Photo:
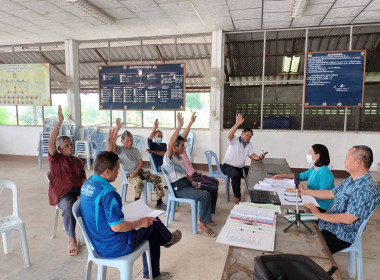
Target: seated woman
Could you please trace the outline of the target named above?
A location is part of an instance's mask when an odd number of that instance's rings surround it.
[[[331,171],[328,167],[330,160],[329,153],[327,147],[321,144],[313,144],[309,152],[306,156],[307,163],[313,163],[313,166],[308,170],[304,172],[300,173],[300,181],[308,181],[307,189],[318,190],[332,190],[334,187],[334,177]],[[324,200],[316,199],[320,207],[318,207],[321,212],[325,212],[329,208],[333,201],[334,200]],[[294,178],[294,174],[277,174],[271,178],[276,179],[287,178],[292,179]]]

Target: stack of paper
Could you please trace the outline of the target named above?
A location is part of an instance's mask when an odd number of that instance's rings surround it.
[[[272,226],[274,222],[275,215],[275,211],[272,209],[268,209],[255,207],[251,207],[244,205],[235,205],[230,214],[230,219],[237,220],[250,223],[255,223]]]

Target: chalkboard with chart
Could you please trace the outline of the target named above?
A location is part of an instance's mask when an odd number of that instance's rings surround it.
[[[99,87],[99,99],[100,109],[127,110],[185,110],[185,79],[186,67],[185,63],[177,63],[175,64],[153,64],[131,65],[103,65],[98,67],[99,73],[98,79]]]
[[[315,52],[307,52],[307,57],[305,81],[305,106],[335,106],[362,107],[363,105],[365,74],[366,50],[356,50],[354,51]]]

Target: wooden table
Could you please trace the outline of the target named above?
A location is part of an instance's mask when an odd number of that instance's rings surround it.
[[[328,248],[319,230],[316,222],[308,222],[307,225],[316,233],[312,236],[307,229],[301,225],[298,227],[294,225],[285,233],[283,231],[290,223],[283,218],[283,215],[278,215],[277,220],[275,243],[275,252],[271,252],[248,249],[238,247],[230,246],[227,257],[222,277],[223,280],[253,279],[253,275],[254,259],[256,256],[277,253],[301,254],[309,257],[319,265],[327,272],[333,266],[337,265]],[[292,173],[285,159],[273,159],[269,158],[262,161],[263,162],[252,161],[249,172],[248,181],[252,188],[258,181],[267,177],[271,177],[273,173]],[[333,275],[333,279],[343,279],[341,273],[338,269]],[[246,190],[242,198],[243,201],[250,201]],[[284,207],[281,208],[292,208],[288,206]]]

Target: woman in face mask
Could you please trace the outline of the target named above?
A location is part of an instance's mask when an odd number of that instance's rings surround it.
[[[313,165],[310,169],[304,172],[300,173],[300,181],[308,181],[307,188],[315,190],[332,190],[334,187],[334,177],[331,171],[328,166],[330,164],[330,160],[329,153],[327,147],[321,144],[314,144],[311,148],[306,156],[306,161]],[[328,209],[332,202],[332,200],[322,200],[316,199],[320,207],[318,207],[321,212],[324,212]],[[278,174],[272,177],[274,179],[279,179],[286,178],[293,179],[295,174]]]

